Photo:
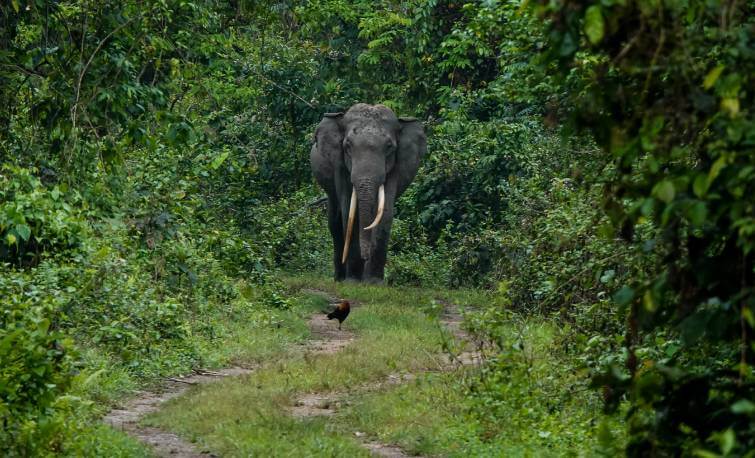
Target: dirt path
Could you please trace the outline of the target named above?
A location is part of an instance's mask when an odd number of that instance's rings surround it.
[[[357,393],[382,390],[390,386],[405,383],[416,378],[418,374],[407,373],[403,374],[391,374],[383,380],[367,383],[347,392],[308,393],[298,398],[289,412],[293,416],[299,418],[334,415],[339,409],[348,404],[348,398]],[[464,350],[455,356],[445,355],[437,361],[439,371],[453,370],[461,366],[476,365],[482,361],[482,352],[478,349],[474,350],[468,349],[474,339],[460,327],[463,319],[456,305],[444,301],[438,300],[445,308],[439,321],[452,335],[457,344],[461,345]],[[312,347],[323,353],[336,353],[354,340],[354,336],[345,331],[340,331],[322,315],[311,317],[309,324],[312,334],[319,339],[312,342]],[[398,446],[367,440],[365,433],[355,432],[355,437],[364,438],[362,445],[374,454],[372,455],[393,458],[409,457],[407,453]],[[338,299],[323,294],[334,304]]]
[[[121,407],[111,410],[102,420],[117,430],[121,430],[152,447],[154,453],[160,457],[183,458],[205,458],[213,456],[209,451],[199,449],[196,444],[188,442],[172,432],[153,427],[141,425],[142,419],[149,414],[157,411],[164,402],[182,395],[192,386],[200,385],[214,382],[230,376],[239,376],[251,373],[254,369],[235,367],[214,371],[198,371],[193,375],[165,379],[156,390],[139,392],[135,397],[128,400]],[[313,338],[303,345],[303,351],[313,354],[336,353],[355,340],[355,335],[345,330],[341,331],[320,312],[310,316],[309,325]],[[336,300],[323,292],[315,291],[307,291],[325,296],[331,303]]]
[[[217,371],[199,371],[189,376],[166,379],[157,390],[141,392],[127,402],[120,408],[111,410],[102,420],[115,428],[121,430],[151,446],[156,456],[176,458],[205,458],[214,456],[209,451],[199,449],[196,444],[190,443],[173,433],[158,428],[141,425],[141,420],[147,415],[160,409],[161,404],[185,393],[190,387],[214,382],[230,376],[241,376],[253,372],[252,368],[233,367]],[[354,389],[351,393],[343,392],[311,393],[301,396],[290,410],[291,415],[298,418],[322,415],[332,415],[345,405],[349,394],[380,390],[392,385],[400,384],[415,379],[417,374],[392,374],[382,380],[368,383]],[[336,354],[357,339],[352,332],[338,329],[337,324],[328,320],[324,314],[316,313],[310,317],[308,324],[313,338],[302,345],[302,351],[312,354]],[[469,336],[461,327],[462,318],[457,307],[452,304],[440,301],[444,306],[444,313],[440,321],[465,348],[471,340]],[[400,447],[371,440],[363,432],[354,432],[355,436],[362,441],[362,445],[376,456],[396,458],[409,456]],[[438,370],[450,370],[463,365],[477,364],[481,357],[479,351],[465,350],[455,357],[445,357],[438,361]],[[308,293],[321,295],[332,304],[339,300],[323,291],[315,290],[303,290]],[[354,308],[359,305],[351,303]]]
[[[483,360],[483,343],[476,340],[460,326],[464,320],[457,305],[441,299],[436,299],[437,302],[443,305],[443,313],[439,321],[453,335],[455,340],[462,345],[463,349],[461,352],[453,357],[446,355],[450,359],[449,363],[459,366],[480,365]]]
[[[313,338],[304,344],[304,351],[308,353],[321,354],[328,354],[337,353],[355,340],[356,336],[351,332],[344,329],[339,331],[336,320],[328,320],[325,314],[321,313],[316,313],[310,317],[308,324],[312,337]]]
[[[173,433],[156,428],[139,424],[145,416],[158,410],[161,404],[184,393],[192,386],[214,382],[230,376],[239,376],[250,373],[252,369],[237,367],[232,367],[217,371],[198,371],[194,374],[184,377],[178,377],[166,379],[157,390],[140,392],[137,396],[129,400],[120,408],[111,410],[102,420],[114,428],[125,432],[152,447],[155,454],[161,457],[194,458],[205,458],[215,456],[207,451],[198,449],[196,445],[186,441]]]

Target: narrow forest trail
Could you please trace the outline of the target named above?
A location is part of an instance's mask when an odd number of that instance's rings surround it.
[[[349,298],[353,306],[352,314],[341,330],[320,311],[309,314],[310,338],[291,349],[290,353],[282,361],[264,362],[254,367],[236,367],[215,371],[202,371],[187,377],[167,379],[157,391],[141,393],[104,417],[105,422],[147,444],[158,457],[198,457],[254,454],[236,441],[212,440],[224,436],[223,424],[241,425],[250,420],[240,408],[257,410],[255,422],[270,416],[280,429],[293,428],[288,434],[295,435],[298,425],[312,424],[323,428],[323,434],[333,434],[326,425],[353,407],[354,400],[369,394],[383,392],[413,381],[425,373],[450,371],[478,362],[481,354],[467,349],[452,357],[440,351],[440,344],[425,342],[421,345],[411,342],[385,360],[385,367],[380,367],[380,352],[385,351],[392,338],[391,322],[372,324],[368,330],[369,338],[348,324],[381,312],[373,306],[365,307],[362,301]],[[350,443],[361,448],[365,456],[405,457],[411,455],[395,444],[382,442],[372,434],[361,431],[339,431],[339,441]],[[452,302],[436,299],[443,308],[433,325],[445,331],[443,339],[452,339],[455,348],[468,348],[469,337],[461,328],[462,316]],[[299,290],[300,294],[315,298],[321,305],[337,303],[340,299],[335,292],[307,287]],[[411,310],[422,321],[418,335],[426,337],[432,331],[422,311]],[[359,352],[367,341],[377,339],[381,344],[371,352]],[[296,448],[294,453],[303,456],[319,455],[318,451]],[[333,364],[346,359],[350,360],[343,371],[329,369]],[[352,453],[335,449],[322,454],[346,456]],[[196,401],[205,396],[212,397],[209,405]],[[230,402],[231,410],[222,410],[217,404]],[[186,419],[197,427],[188,429],[180,419]],[[265,424],[260,429],[264,431],[276,429],[274,425]],[[216,423],[204,423],[205,417],[216,417]],[[235,401],[226,401],[224,391],[232,397],[239,396]],[[283,393],[279,392],[281,386],[294,385]],[[266,450],[274,455],[276,450],[273,444]],[[254,394],[260,397],[258,405],[254,405]],[[314,375],[318,380],[314,383],[306,381]],[[254,436],[265,433],[249,431],[248,435]],[[407,338],[402,328],[400,341]],[[268,396],[259,396],[260,392],[270,391]],[[411,328],[411,323],[402,323],[403,327]],[[370,374],[359,373],[362,367]],[[280,454],[291,455],[290,449]],[[348,383],[338,383],[343,377]],[[213,412],[203,413],[204,408]]]
[[[116,429],[127,433],[150,447],[157,456],[166,456],[186,458],[191,458],[212,456],[208,451],[200,450],[193,444],[186,441],[174,433],[159,428],[142,425],[141,421],[146,415],[156,412],[164,402],[182,395],[191,387],[218,381],[224,377],[239,376],[250,373],[253,368],[231,367],[214,371],[199,371],[188,376],[168,378],[163,381],[156,390],[138,392],[136,396],[130,399],[120,407],[112,410],[102,419],[105,423]]]

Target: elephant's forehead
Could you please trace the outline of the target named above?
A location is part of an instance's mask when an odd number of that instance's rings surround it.
[[[366,139],[380,137],[385,137],[389,136],[389,131],[385,126],[377,125],[374,123],[360,123],[352,126],[346,136],[358,136],[359,138]]]
[[[345,115],[346,120],[350,122],[377,123],[391,124],[398,121],[395,115],[389,108],[382,105],[377,105],[357,104],[350,108]]]

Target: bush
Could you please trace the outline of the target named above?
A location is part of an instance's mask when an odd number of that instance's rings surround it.
[[[386,283],[390,285],[433,286],[446,286],[449,281],[449,261],[443,238],[437,244],[430,244],[427,239],[427,235],[421,226],[414,225],[396,217],[393,222],[389,252],[385,274]]]
[[[28,282],[26,274],[0,266],[0,295],[2,302],[0,312],[0,423],[0,453],[7,455],[34,456],[37,451],[53,448],[57,433],[61,427],[57,416],[57,401],[67,388],[73,375],[73,363],[75,355],[72,351],[73,343],[60,332],[55,317],[61,307],[55,296],[46,294]]]
[[[618,310],[627,314],[626,371],[608,370],[600,380],[630,400],[628,454],[633,456],[662,455],[748,456],[755,447],[753,346],[755,290],[755,208],[752,204],[755,193],[755,54],[755,2],[750,0],[726,5],[703,1],[646,3],[633,1],[625,4],[575,0],[557,2],[539,1],[535,7],[547,24],[549,41],[541,61],[557,70],[556,75],[569,91],[565,106],[572,126],[591,135],[616,172],[603,185],[603,208],[611,222],[610,229],[653,263],[641,272],[626,279],[613,297]],[[670,355],[650,350],[658,335],[678,339],[682,346]],[[643,237],[642,228],[650,222],[658,229],[652,238]]]
[[[76,192],[64,193],[66,186],[45,187],[34,174],[37,170],[8,166],[4,166],[0,171],[0,262],[9,262],[17,266],[34,266],[47,256],[75,248],[80,245],[86,233],[86,225],[75,206],[78,200]]]

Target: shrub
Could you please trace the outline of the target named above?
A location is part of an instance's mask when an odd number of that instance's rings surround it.
[[[17,266],[33,266],[38,264],[44,257],[79,246],[86,234],[86,226],[75,207],[78,199],[75,192],[64,193],[66,186],[45,187],[34,174],[35,170],[9,166],[4,166],[0,171],[0,261],[9,262]]]
[[[5,267],[0,267],[0,380],[0,454],[30,456],[40,449],[55,448],[51,443],[57,440],[56,435],[61,426],[56,418],[56,401],[65,391],[71,381],[73,365],[72,341],[64,337],[58,329],[55,318],[60,306],[55,296],[46,294],[29,283],[26,275]]]

